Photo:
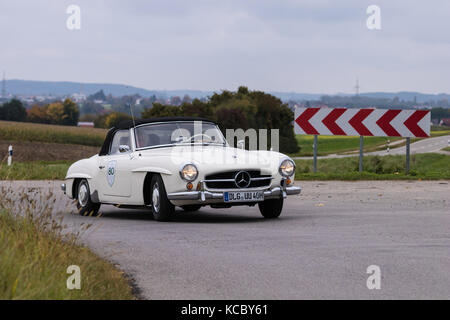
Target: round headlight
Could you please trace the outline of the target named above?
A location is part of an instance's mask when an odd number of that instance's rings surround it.
[[[198,174],[198,171],[195,165],[191,164],[185,164],[180,171],[180,174],[181,178],[187,181],[193,181],[197,178]]]
[[[289,177],[293,175],[295,171],[295,165],[292,160],[287,159],[283,161],[282,162],[279,168],[279,173],[285,177]]]

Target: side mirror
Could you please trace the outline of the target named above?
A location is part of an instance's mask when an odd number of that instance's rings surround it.
[[[126,153],[130,151],[130,147],[127,145],[120,145],[119,148],[119,152],[122,153]]]
[[[237,143],[237,148],[240,149],[245,149],[245,140],[238,140]]]

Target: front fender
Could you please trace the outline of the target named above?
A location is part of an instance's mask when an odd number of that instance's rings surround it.
[[[83,178],[87,179],[91,179],[96,176],[96,173],[98,161],[97,156],[93,156],[93,157],[86,159],[84,159],[77,161],[70,166],[67,172],[65,180],[66,179]]]
[[[92,193],[98,190],[98,186],[96,182],[98,163],[98,159],[96,155],[87,159],[83,159],[76,162],[71,165],[68,170],[65,179],[69,197],[72,196],[72,192],[71,192],[75,179],[87,179]]]

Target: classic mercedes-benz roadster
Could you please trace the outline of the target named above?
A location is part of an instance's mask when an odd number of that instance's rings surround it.
[[[163,118],[144,120],[126,121],[109,130],[99,154],[76,162],[69,167],[62,189],[69,197],[75,199],[78,210],[81,215],[94,215],[98,213],[101,204],[110,204],[121,208],[140,207],[148,207],[157,221],[168,221],[172,216],[177,205],[186,211],[195,211],[206,205],[216,208],[226,208],[237,205],[258,206],[261,213],[265,218],[275,218],[280,215],[286,195],[300,194],[301,188],[294,185],[295,164],[292,159],[276,151],[244,150],[241,140],[240,148],[230,147],[216,123],[206,119],[183,117],[181,118]]]

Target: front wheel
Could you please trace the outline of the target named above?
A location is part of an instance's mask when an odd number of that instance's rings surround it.
[[[262,202],[259,202],[258,205],[260,212],[264,218],[269,219],[277,218],[280,216],[283,206],[283,198],[279,198],[281,199],[272,199],[266,200]]]
[[[154,174],[151,180],[150,188],[151,192],[151,205],[154,219],[158,221],[167,221],[171,219],[175,210],[173,204],[171,204],[167,197],[167,195],[162,178],[158,175]]]
[[[78,213],[83,216],[96,216],[98,213],[101,204],[92,202],[90,195],[90,190],[88,182],[86,179],[82,179],[78,185],[77,192],[77,198],[76,196],[77,203]]]

